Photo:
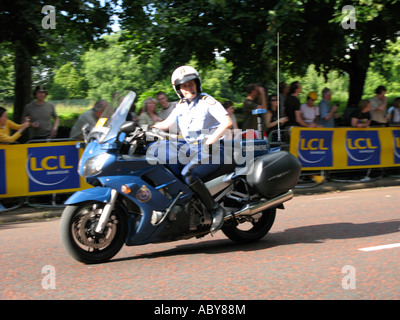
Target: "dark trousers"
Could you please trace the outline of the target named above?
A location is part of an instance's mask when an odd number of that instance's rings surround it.
[[[205,148],[204,143],[192,144],[177,140],[162,140],[156,142],[149,147],[150,153],[153,156],[159,159],[161,163],[167,164],[170,169],[187,184],[190,185],[194,182],[207,176],[219,169],[223,163],[224,155],[224,151],[223,144],[216,143],[212,148]]]

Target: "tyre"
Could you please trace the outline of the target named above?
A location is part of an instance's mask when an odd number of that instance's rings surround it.
[[[111,213],[102,233],[96,233],[95,230],[103,208],[106,204],[97,202],[86,202],[78,205],[70,205],[65,208],[61,216],[60,229],[60,234],[62,243],[67,252],[75,259],[80,262],[87,264],[100,263],[106,262],[118,253],[125,241],[128,229],[127,222],[127,215],[122,206],[116,205]]]
[[[238,224],[235,224],[233,220],[226,221],[221,230],[226,236],[233,241],[240,243],[249,243],[257,241],[264,237],[270,230],[275,220],[276,212],[276,208],[271,208],[269,209],[251,216],[243,216],[236,218]]]

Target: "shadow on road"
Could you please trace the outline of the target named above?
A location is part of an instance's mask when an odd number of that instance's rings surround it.
[[[357,224],[348,222],[314,225],[298,227],[284,230],[283,232],[272,233],[270,236],[275,242],[279,242],[279,244],[284,245],[302,243],[322,243],[330,239],[351,239],[377,236],[399,232],[400,224],[400,219],[394,219],[394,220],[370,222]]]
[[[207,254],[215,254],[239,251],[251,251],[262,250],[278,246],[306,243],[323,243],[327,240],[332,239],[350,239],[384,235],[399,232],[400,224],[400,220],[395,220],[381,221],[357,224],[349,222],[314,225],[304,226],[295,228],[287,229],[281,232],[271,233],[266,236],[263,240],[249,244],[237,244],[228,239],[221,239],[205,241],[199,241],[199,243],[194,243],[178,245],[174,248],[162,251],[147,253],[134,256],[111,260],[112,262],[141,259],[147,259],[172,256],[184,255]]]

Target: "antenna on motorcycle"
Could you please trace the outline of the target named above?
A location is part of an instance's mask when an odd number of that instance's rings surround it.
[[[279,120],[280,118],[280,102],[279,85],[280,81],[279,72],[280,71],[279,60],[280,53],[279,52],[279,31],[277,34],[277,117],[278,121],[277,136],[277,141],[280,142],[281,142],[280,122]]]

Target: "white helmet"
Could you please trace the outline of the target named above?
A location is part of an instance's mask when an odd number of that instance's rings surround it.
[[[180,85],[186,82],[191,80],[195,80],[197,89],[197,93],[201,93],[202,91],[201,83],[201,79],[197,70],[190,66],[181,66],[176,69],[173,73],[171,77],[171,82],[174,89],[177,94],[180,98],[184,97],[181,92],[180,89]]]

